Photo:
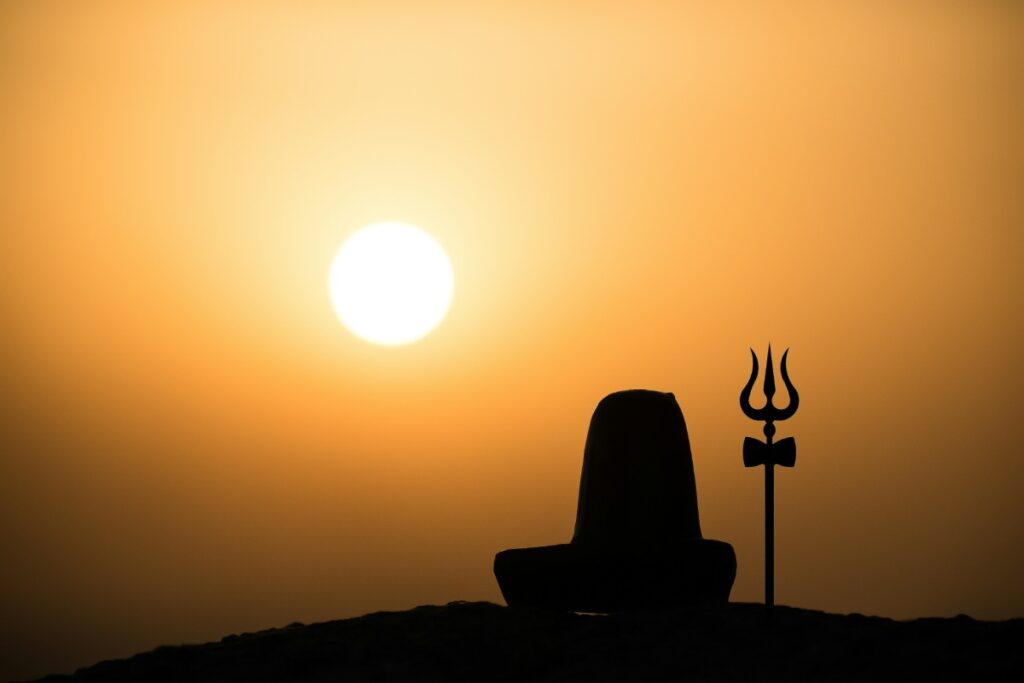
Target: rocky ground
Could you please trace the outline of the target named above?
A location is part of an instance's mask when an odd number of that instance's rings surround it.
[[[445,606],[425,606],[402,612],[381,612],[350,619],[229,636],[218,642],[199,645],[166,646],[123,660],[103,662],[66,676],[50,676],[44,681],[199,681],[637,681],[660,680],[705,681],[1024,680],[1024,619],[996,622],[975,621],[967,617],[905,621],[777,607],[771,623],[766,623],[763,607],[750,604],[733,604],[687,612],[604,615],[575,615],[516,610],[488,603],[452,603]]]

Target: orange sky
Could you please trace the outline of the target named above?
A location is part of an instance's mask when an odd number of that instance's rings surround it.
[[[787,605],[903,617],[965,613],[984,619],[1024,615],[1020,416],[1024,232],[1024,12],[1012,2],[885,4],[733,5],[713,11],[679,10],[676,3],[516,3],[484,10],[479,3],[238,3],[5,3],[0,10],[0,383],[4,389],[0,429],[0,643],[0,677],[40,675],[167,643],[213,639],[235,632],[461,599],[501,601],[490,563],[501,548],[564,542],[571,536],[586,425],[599,398],[617,389],[642,387],[675,392],[689,422],[704,535],[733,543],[740,563],[733,600],[762,599],[762,473],[742,468],[741,440],[760,431],[738,411],[737,396],[749,373],[749,346],[791,347],[790,369],[803,405],[778,434],[798,437],[798,467],[777,474],[776,600]],[[393,219],[419,224],[446,246],[457,286],[449,318],[423,341],[403,348],[371,347],[340,327],[326,294],[326,269],[343,239],[364,224]]]

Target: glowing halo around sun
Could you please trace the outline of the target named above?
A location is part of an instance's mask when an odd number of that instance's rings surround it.
[[[454,287],[454,277],[450,261],[439,243],[427,233],[415,226],[398,222],[385,222],[366,226],[347,239],[334,257],[329,272],[329,291],[334,310],[345,327],[358,337],[378,345],[399,346],[418,340],[434,329],[445,316],[450,306]]]

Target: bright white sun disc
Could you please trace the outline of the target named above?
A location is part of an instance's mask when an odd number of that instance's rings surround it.
[[[426,232],[412,225],[396,222],[368,225],[352,235],[341,247],[332,261],[329,274],[329,290],[334,310],[345,327],[362,339],[377,344],[395,346],[409,343],[423,337],[437,326],[447,313],[453,293],[454,277],[449,259],[438,242]]]

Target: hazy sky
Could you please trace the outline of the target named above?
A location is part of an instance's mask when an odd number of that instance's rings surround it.
[[[1024,341],[1024,10],[1011,2],[821,3],[680,10],[677,3],[374,3],[4,3],[0,11],[0,524],[0,677],[41,675],[163,644],[458,599],[501,601],[490,563],[500,548],[567,542],[572,532],[586,427],[597,400],[615,390],[640,387],[675,392],[691,431],[703,533],[733,543],[740,561],[733,600],[762,599],[762,472],[742,468],[741,439],[761,432],[739,410],[737,397],[750,372],[749,346],[787,348],[802,408],[778,433],[797,436],[798,464],[777,474],[776,600],[784,605],[901,617],[966,613],[979,618],[1024,616],[1024,454],[1020,448]],[[361,225],[384,220],[410,221],[435,235],[450,255],[457,283],[450,315],[432,335],[406,348],[377,348],[348,334],[330,309],[326,271],[339,244]]]

